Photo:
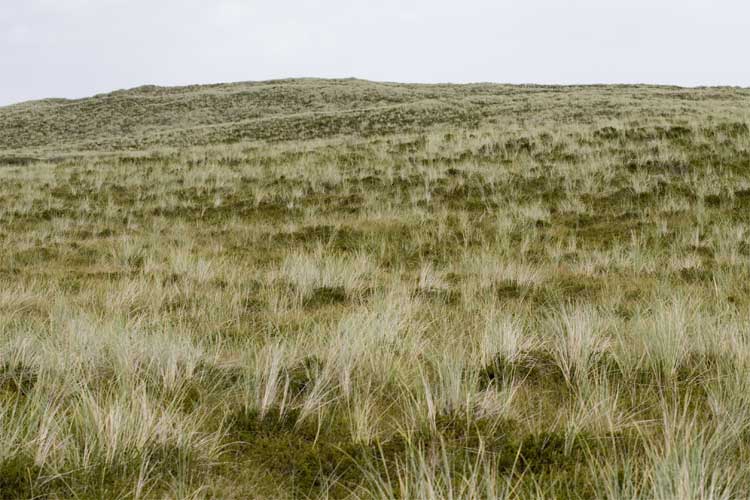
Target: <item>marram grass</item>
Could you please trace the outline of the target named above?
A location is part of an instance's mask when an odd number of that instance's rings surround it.
[[[48,100],[0,108],[0,498],[492,498],[737,499],[750,497],[750,128],[750,90],[629,86],[558,87],[481,85],[423,86],[352,81],[294,80],[172,89],[147,87],[75,101]]]

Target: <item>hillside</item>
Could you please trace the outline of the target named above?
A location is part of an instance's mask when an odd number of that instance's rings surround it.
[[[247,141],[287,141],[353,135],[365,137],[392,133],[420,131],[430,127],[450,125],[475,128],[484,124],[505,127],[545,124],[590,125],[605,121],[620,121],[646,125],[698,119],[707,122],[741,118],[750,97],[750,90],[725,88],[683,89],[671,87],[623,86],[554,87],[479,84],[467,85],[411,85],[348,80],[325,80],[303,79],[265,82],[167,88],[148,86],[77,100],[56,99],[31,102],[0,108],[0,150],[17,152],[23,150],[47,152],[130,150],[164,146],[179,147]]]
[[[142,87],[79,100],[48,99],[0,108],[0,498],[470,498],[730,499],[750,497],[750,161],[750,89],[604,86],[421,85],[306,79],[174,88]]]

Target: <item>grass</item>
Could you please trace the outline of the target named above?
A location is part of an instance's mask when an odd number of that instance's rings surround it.
[[[744,89],[607,86],[400,85],[348,80],[288,80],[166,89],[146,87],[73,101],[47,100],[0,108],[0,498],[744,498],[750,495],[748,385],[750,378],[750,92]]]

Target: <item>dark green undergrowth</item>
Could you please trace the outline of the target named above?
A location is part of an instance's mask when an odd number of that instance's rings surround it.
[[[491,461],[493,467],[499,474],[512,478],[521,477],[523,483],[529,485],[554,478],[554,490],[564,498],[594,498],[594,482],[588,466],[593,458],[604,453],[614,441],[622,441],[623,437],[579,435],[569,443],[561,432],[530,432],[512,420],[469,419],[460,415],[443,415],[437,418],[435,431],[426,428],[407,437],[398,434],[368,444],[352,442],[345,422],[336,416],[322,417],[321,421],[300,422],[298,412],[291,411],[280,416],[276,410],[262,417],[256,412],[240,412],[231,421],[232,436],[238,441],[233,447],[231,462],[245,463],[249,467],[262,467],[299,496],[315,496],[323,492],[334,497],[344,497],[373,479],[373,474],[394,480],[408,463],[409,457],[415,450],[435,448],[438,453],[449,453],[458,478],[466,463],[472,463],[480,452]]]

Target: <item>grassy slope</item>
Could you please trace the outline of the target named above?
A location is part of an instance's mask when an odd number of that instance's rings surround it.
[[[629,86],[592,87],[400,85],[357,81],[291,80],[169,89],[147,87],[74,101],[48,100],[0,108],[0,496],[266,497],[309,496],[401,497],[740,498],[749,494],[750,371],[750,90]]]
[[[652,120],[662,118],[686,120],[741,111],[741,105],[750,95],[750,90],[716,89],[689,90],[666,87],[625,86],[617,87],[598,86],[586,87],[513,86],[482,84],[457,86],[445,85],[407,85],[348,80],[285,80],[272,82],[170,88],[144,87],[78,100],[46,100],[6,107],[0,112],[0,149],[7,150],[30,148],[53,152],[80,150],[139,149],[145,147],[199,145],[236,142],[240,140],[302,140],[355,134],[365,136],[420,130],[435,125],[475,126],[480,123],[515,124],[547,122],[589,124],[604,120]]]

